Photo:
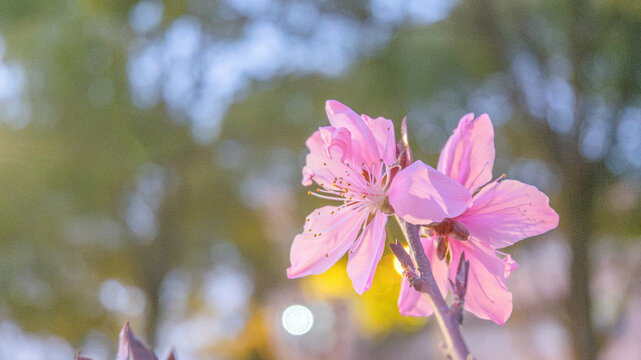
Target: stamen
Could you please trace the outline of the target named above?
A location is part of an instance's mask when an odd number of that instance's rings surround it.
[[[343,201],[343,199],[339,197],[335,197],[319,194],[320,193],[311,192],[311,195],[321,198],[330,200],[334,200]],[[320,213],[319,214],[320,216]]]

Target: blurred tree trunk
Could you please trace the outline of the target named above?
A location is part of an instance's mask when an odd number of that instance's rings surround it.
[[[590,256],[590,251],[593,240],[593,233],[591,228],[595,201],[595,195],[600,178],[596,164],[586,162],[576,150],[576,146],[567,150],[568,156],[564,166],[563,175],[562,197],[565,210],[564,221],[571,252],[570,277],[570,286],[567,301],[569,319],[568,320],[574,358],[589,360],[596,359],[597,349],[591,314],[591,294],[590,287],[592,266]]]
[[[575,124],[569,146],[565,150],[570,154],[559,167],[563,169],[564,181],[563,192],[566,214],[567,234],[572,252],[572,259],[570,267],[570,287],[567,301],[570,327],[574,355],[575,359],[595,360],[598,351],[591,313],[591,275],[592,268],[590,255],[593,239],[592,222],[597,187],[603,174],[594,162],[589,163],[580,153],[579,136],[586,121],[585,101],[588,88],[585,82],[585,76],[581,73],[590,53],[594,48],[597,29],[592,19],[590,5],[587,0],[570,0],[568,4],[570,8],[569,17],[568,50],[572,68],[571,82],[576,97],[575,114]]]
[[[180,255],[179,246],[181,238],[180,225],[184,217],[186,206],[185,202],[187,189],[181,182],[176,186],[165,186],[164,198],[157,214],[158,224],[158,236],[150,243],[139,246],[136,250],[138,262],[138,273],[141,280],[139,284],[143,285],[143,290],[146,296],[145,321],[144,327],[146,338],[152,348],[156,345],[158,338],[159,323],[162,315],[160,304],[163,279],[174,267],[178,263],[177,259]]]

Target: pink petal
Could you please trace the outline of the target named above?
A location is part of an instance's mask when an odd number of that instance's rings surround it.
[[[352,146],[355,145],[351,142],[349,131],[344,128],[336,128],[329,126],[320,128],[309,137],[306,143],[310,151],[306,158],[306,164],[303,168],[302,172],[303,176],[302,184],[305,186],[310,186],[314,180],[319,184],[331,185],[335,178],[345,177],[350,173],[352,182],[357,189],[368,187],[363,182],[360,168],[354,169],[346,165],[351,161],[360,163],[362,159],[359,154],[354,152]]]
[[[460,214],[472,204],[470,193],[467,189],[447,176],[420,161],[416,161],[408,167],[400,171],[395,177],[388,191],[389,202],[400,217],[413,224],[427,224],[435,221],[439,222],[447,217],[451,218]]]
[[[508,254],[506,254],[504,258],[502,260],[504,264],[505,269],[504,272],[504,278],[508,278],[512,271],[516,270],[519,266],[519,265],[514,259],[513,261],[512,255]]]
[[[494,133],[491,121],[488,115],[484,114],[475,119],[473,114],[468,114],[461,118],[458,126],[448,140],[443,149],[439,158],[438,169],[466,187],[472,193],[481,186],[492,180],[492,169],[495,157],[494,138]]]
[[[404,316],[427,317],[433,313],[433,309],[427,298],[421,293],[411,287],[408,280],[403,276],[398,303],[399,312]]]
[[[352,146],[351,133],[345,128],[323,127],[320,132],[324,142],[323,148],[327,156],[331,159],[339,161],[343,163],[347,160],[352,160],[353,155],[352,152]]]
[[[442,296],[445,298],[450,288],[448,277],[448,263],[444,260],[439,260],[435,249],[433,245],[432,239],[428,238],[420,238],[423,244],[430,262],[431,269],[440,291]]]
[[[363,161],[369,166],[373,162],[378,165],[380,157],[376,140],[370,129],[365,123],[362,118],[351,109],[338,101],[332,100],[326,101],[326,112],[331,125],[337,128],[344,127],[351,133],[352,139],[352,147],[355,153],[359,154]]]
[[[312,134],[305,142],[306,146],[311,153],[322,153],[325,142],[321,133],[321,129],[323,129],[322,127],[320,128],[314,132]]]
[[[472,235],[492,248],[499,249],[510,245],[525,238],[541,234],[557,227],[559,220],[559,216],[549,205],[549,198],[535,187],[513,180],[504,180],[500,182],[487,185],[475,196],[473,206],[457,219],[465,225]]]
[[[310,152],[310,154],[322,154],[323,150],[324,141],[321,134],[320,130],[316,130],[306,141],[306,145]],[[307,186],[311,185],[314,174],[314,172],[312,168],[306,165],[304,166],[302,171],[303,175],[302,185]]]
[[[420,293],[410,286],[406,278],[403,277],[398,303],[400,314],[408,316],[425,317],[429,316],[433,313],[433,309],[429,301],[424,294]],[[428,238],[421,238],[421,241],[428,257],[433,275],[436,281],[442,296],[446,298],[449,289],[448,280],[448,264],[443,260],[439,260],[432,244],[432,239]]]
[[[362,114],[361,117],[372,133],[377,143],[379,153],[383,162],[389,166],[393,165],[396,155],[396,143],[393,123],[391,120],[380,117],[374,119],[366,115]]]
[[[319,274],[324,272],[343,256],[352,245],[356,238],[368,214],[367,210],[351,211],[346,207],[339,211],[337,207],[325,206],[314,211],[307,218],[303,232],[295,237],[290,253],[291,266],[287,270],[287,275],[290,279],[313,274]]]
[[[464,301],[464,308],[480,318],[489,319],[500,325],[504,325],[512,311],[512,295],[507,288],[504,275],[505,269],[503,261],[498,257],[493,249],[477,244],[478,239],[471,238],[467,241],[455,241],[450,244],[452,259],[449,270],[451,279],[455,278],[461,252],[464,251],[466,258],[470,263],[466,294]]]
[[[385,238],[386,236],[385,227],[387,220],[387,215],[380,212],[378,212],[367,226],[353,245],[349,252],[349,257],[347,267],[347,271],[355,290],[360,294],[368,290],[371,286],[377,265],[381,258],[385,247]]]
[[[321,127],[310,136],[306,141],[306,145],[310,152],[307,157],[306,166],[303,167],[303,185],[308,186],[312,184],[312,179],[316,176],[322,177],[325,182],[329,182],[333,181],[334,173],[343,172],[348,168],[343,162],[347,159],[351,161],[353,155],[351,147],[351,136],[348,130],[344,128],[337,129],[331,126]],[[327,169],[328,163],[331,167]],[[310,161],[311,158],[316,161]]]
[[[302,170],[303,179],[302,181],[302,185],[305,186],[309,186],[313,184],[313,177],[315,173],[314,172],[310,167],[306,166],[304,166]]]

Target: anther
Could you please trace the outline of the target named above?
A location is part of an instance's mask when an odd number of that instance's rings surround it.
[[[437,251],[437,256],[439,260],[443,260],[445,257],[448,251],[449,247],[449,243],[446,236],[439,236],[436,241],[437,241],[436,249]]]

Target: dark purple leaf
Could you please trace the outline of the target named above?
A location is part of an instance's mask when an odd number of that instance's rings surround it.
[[[154,353],[139,339],[134,335],[130,327],[129,322],[126,322],[120,333],[119,347],[116,360],[158,360]]]

